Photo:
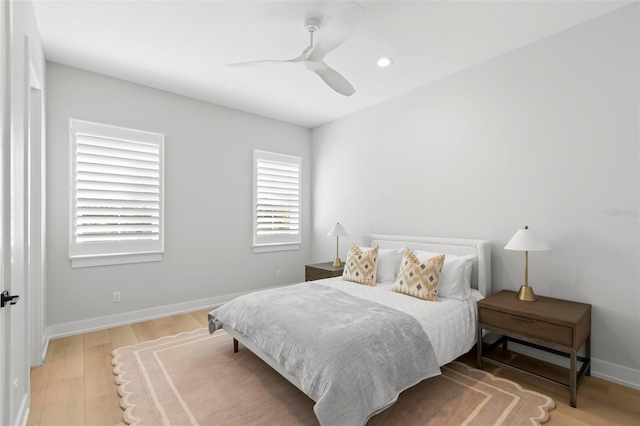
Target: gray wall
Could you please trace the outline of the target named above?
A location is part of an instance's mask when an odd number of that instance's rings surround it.
[[[524,254],[502,249],[518,228],[528,224],[553,250],[530,253],[529,281],[537,294],[593,304],[593,352],[595,372],[640,386],[640,354],[639,197],[639,56],[638,5],[635,4],[473,67],[363,111],[312,130],[313,262],[332,259],[335,241],[325,236],[331,225],[340,220],[351,236],[341,240],[341,255],[344,260],[350,242],[359,242],[365,232],[477,238],[492,240],[494,290],[517,290],[523,281]],[[607,216],[606,210],[619,210],[620,217]]]
[[[145,317],[137,312],[164,306],[198,301],[303,280],[305,262],[309,259],[310,200],[310,130],[305,128],[233,110],[54,63],[48,63],[47,131],[48,139],[47,180],[48,201],[47,238],[47,324],[56,331],[77,332],[92,326],[106,326],[111,322]],[[69,212],[69,117],[165,134],[165,252],[163,262],[71,269],[68,255]],[[303,160],[303,243],[299,251],[253,254],[252,249],[252,152],[253,148],[301,156]],[[122,292],[122,303],[111,303],[114,290]],[[101,322],[86,322],[98,317],[107,317]],[[282,270],[282,279],[276,279],[277,269]],[[67,323],[77,323],[65,328],[55,327]]]

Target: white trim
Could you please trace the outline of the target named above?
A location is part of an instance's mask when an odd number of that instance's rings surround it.
[[[42,352],[41,356],[42,362],[44,362],[50,341],[49,337],[45,329],[45,332],[43,336],[43,339],[41,344]]]
[[[638,390],[640,390],[640,370],[636,370],[608,362],[603,360],[592,358],[591,363],[592,367],[592,376],[596,377]]]
[[[591,375],[595,377],[625,386],[633,389],[640,390],[640,370],[636,370],[591,357]],[[508,347],[510,351],[524,355],[553,364],[563,367],[569,368],[569,359],[564,357],[513,342],[509,342]],[[489,343],[493,343],[498,339],[500,335],[492,332],[485,336],[484,341]]]
[[[99,256],[87,256],[71,259],[71,268],[77,268],[113,265],[161,261],[163,256],[163,253],[140,253],[138,254],[119,254]]]
[[[285,251],[300,250],[300,244],[273,244],[269,245],[253,245],[253,253],[259,253],[272,252]]]
[[[27,257],[29,308],[30,340],[30,367],[40,366],[45,358],[41,356],[43,348],[44,333],[46,314],[44,303],[45,297],[46,220],[46,178],[45,103],[43,87],[37,73],[31,49],[25,49],[29,51],[29,67],[30,75],[28,88],[25,95],[28,103],[26,122],[28,130],[26,163],[27,169],[26,183],[27,187],[27,203],[28,207],[27,216],[27,235],[29,247]],[[28,43],[27,37],[24,43]]]
[[[161,318],[209,308],[214,308],[234,299],[239,296],[264,289],[255,290],[213,297],[175,304],[112,315],[71,322],[48,326],[46,331],[48,339],[52,339],[69,336],[121,326],[139,322]],[[270,288],[283,287],[281,286],[275,286]]]
[[[22,399],[18,413],[16,424],[22,426],[26,426],[27,424],[30,411],[30,392],[25,393]]]

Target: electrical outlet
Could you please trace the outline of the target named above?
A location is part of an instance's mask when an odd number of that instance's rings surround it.
[[[276,278],[280,279],[281,277],[282,279],[282,272],[281,270],[277,270],[276,273]]]
[[[113,292],[113,303],[119,303],[121,300],[121,292]]]

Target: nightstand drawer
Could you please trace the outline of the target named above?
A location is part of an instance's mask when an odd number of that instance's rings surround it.
[[[573,347],[573,328],[547,322],[501,312],[481,307],[479,311],[479,322],[487,325],[496,327],[500,329],[516,332],[528,337],[537,338],[569,347]]]
[[[310,267],[306,267],[305,273],[307,282],[308,281],[319,280],[319,279],[330,278],[330,274],[329,276],[326,271],[324,271],[314,268]]]
[[[324,262],[315,264],[305,265],[305,281],[311,281],[329,278],[342,276],[343,272],[343,265],[337,267],[333,266],[333,262]]]

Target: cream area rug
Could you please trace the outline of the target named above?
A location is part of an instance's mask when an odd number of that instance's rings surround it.
[[[238,353],[233,353],[231,337],[220,330],[211,336],[205,328],[113,350],[114,372],[126,424],[138,425],[318,425],[313,409],[314,402],[242,345]],[[400,394],[397,402],[369,420],[368,425],[525,425],[545,423],[555,404],[551,398],[522,388],[517,384],[458,362],[454,362],[442,367],[442,376],[426,380]]]

